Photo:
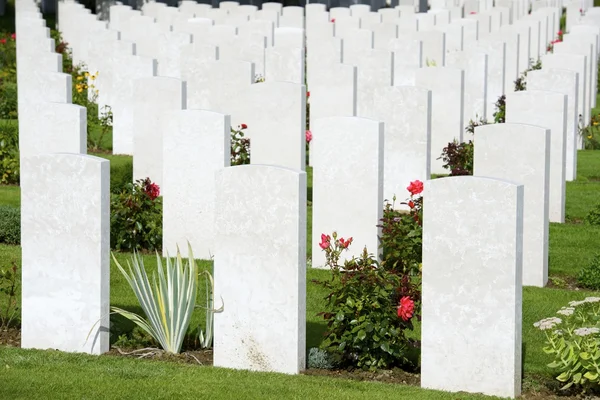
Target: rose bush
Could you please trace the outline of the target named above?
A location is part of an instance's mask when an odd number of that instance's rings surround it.
[[[408,367],[415,367],[418,361],[416,344],[407,338],[406,331],[413,329],[412,321],[417,315],[420,290],[410,279],[406,279],[379,266],[375,258],[365,249],[360,257],[345,261],[340,265],[340,258],[352,243],[353,239],[340,237],[335,232],[331,235],[322,234],[320,246],[326,254],[327,263],[332,273],[331,280],[315,281],[329,290],[326,311],[319,313],[327,321],[327,330],[321,347],[331,354],[336,364],[372,370],[397,366]]]

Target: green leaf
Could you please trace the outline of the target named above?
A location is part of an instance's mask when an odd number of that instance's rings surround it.
[[[589,353],[585,352],[581,352],[579,355],[583,360],[587,360],[591,358],[591,355]]]
[[[336,315],[336,320],[341,322],[342,321],[344,320],[344,316],[345,317],[343,312],[339,311]]]
[[[357,336],[358,339],[362,341],[363,340],[366,338],[366,333],[365,331],[361,329],[358,333]]]
[[[573,377],[573,382],[576,384],[578,384],[580,381],[582,377],[582,374],[580,373],[576,373]]]
[[[383,342],[380,346],[381,349],[386,352],[390,354],[393,353],[390,351],[389,344],[387,342]]]
[[[354,300],[353,302],[352,298],[348,297],[348,300],[347,298],[346,304],[350,307],[354,307]]]
[[[599,376],[598,373],[593,373],[589,371],[582,375],[587,379],[591,381],[597,381]]]
[[[561,382],[566,382],[570,377],[570,375],[569,371],[566,371],[560,374],[560,375],[556,377],[557,380]]]

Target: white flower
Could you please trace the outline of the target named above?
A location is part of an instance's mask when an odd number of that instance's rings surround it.
[[[573,314],[575,309],[572,307],[563,307],[561,310],[557,311],[557,314],[568,316],[572,315]]]
[[[578,335],[579,336],[587,336],[587,335],[600,333],[600,329],[595,327],[591,327],[593,328],[579,328],[574,330],[574,334]]]
[[[581,301],[573,301],[569,302],[569,306],[574,307],[576,307],[583,304],[587,303],[587,301],[583,300]]]
[[[588,297],[583,300],[586,302],[591,303],[600,302],[600,297]]]
[[[562,321],[561,319],[557,317],[551,317],[539,321],[533,324],[534,326],[535,327],[540,329],[541,330],[547,330],[552,329],[557,325],[563,322]]]

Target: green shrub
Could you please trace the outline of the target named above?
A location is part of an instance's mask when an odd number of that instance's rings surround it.
[[[121,251],[148,250],[160,250],[162,246],[162,200],[159,196],[159,187],[148,179],[138,180],[135,184],[129,183],[120,193],[111,195],[111,248]]]
[[[20,209],[16,207],[4,205],[0,205],[0,243],[3,243],[12,245],[16,245],[20,244],[20,238],[21,234],[20,227]]]
[[[592,208],[586,217],[586,222],[590,224],[591,225],[600,225],[600,204],[598,204]]]
[[[327,297],[326,311],[319,313],[327,322],[327,331],[321,347],[332,355],[343,366],[357,367],[366,370],[386,369],[398,366],[414,365],[413,353],[414,347],[411,341],[405,336],[405,331],[413,328],[412,320],[418,313],[418,303],[420,299],[419,285],[411,282],[407,275],[401,278],[378,265],[376,260],[369,254],[365,248],[361,257],[347,261],[342,265],[338,264],[341,253],[346,250],[353,239],[344,240],[333,233],[333,241],[329,235],[322,235],[320,245],[326,253],[327,265],[331,268],[332,276],[329,280],[316,282],[331,291]]]
[[[18,137],[18,129],[17,124],[9,121],[2,121],[0,124],[0,184],[19,184],[19,160]]]
[[[319,369],[325,369],[330,370],[334,368],[336,364],[331,355],[325,350],[318,348],[310,348],[307,359],[307,364],[308,368]]]
[[[15,82],[5,81],[0,84],[0,119],[16,119],[18,114],[17,107],[18,102],[17,99],[17,85]]]
[[[392,203],[386,202],[383,213],[383,217],[380,221],[381,235],[379,239],[382,256],[381,266],[387,270],[397,274],[415,276],[420,275],[422,258],[422,212],[423,200],[422,195],[423,183],[417,180],[412,182],[407,189],[411,195],[408,201],[400,203],[409,207],[409,212],[396,209],[395,204],[395,196]]]
[[[600,252],[593,257],[591,263],[583,267],[580,271],[578,277],[578,281],[581,286],[591,289],[596,290],[600,290]]]
[[[133,182],[133,161],[131,157],[127,159],[119,160],[120,161],[111,160],[110,167],[111,165],[110,177],[110,181],[111,193],[116,194],[121,192],[129,185]]]
[[[554,361],[547,365],[552,369],[556,380],[564,384],[562,390],[574,386],[580,388],[589,393],[597,391],[600,387],[600,376],[598,368],[598,359],[600,359],[600,328],[598,324],[600,317],[600,297],[588,297],[583,300],[569,302],[567,306],[557,311],[558,316],[549,317],[534,323],[534,327],[544,332],[546,340],[543,352],[554,357]]]

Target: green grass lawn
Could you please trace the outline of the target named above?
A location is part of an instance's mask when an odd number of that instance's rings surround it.
[[[416,387],[308,376],[293,376],[271,373],[261,373],[148,361],[139,361],[112,356],[98,357],[61,353],[54,351],[37,351],[8,348],[0,348],[0,398],[13,400],[48,399],[222,399],[246,399],[250,400],[261,399],[387,399],[424,400],[493,399],[484,395],[452,394],[436,391],[423,390]]]

